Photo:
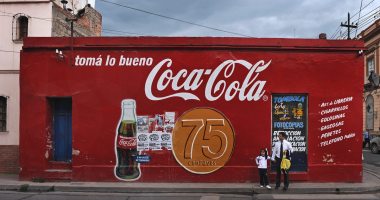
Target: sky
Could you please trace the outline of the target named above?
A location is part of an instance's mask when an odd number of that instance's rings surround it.
[[[120,35],[131,36],[202,36],[225,37],[247,37],[270,38],[318,38],[319,33],[326,33],[329,39],[336,38],[340,35],[347,35],[347,28],[339,28],[340,22],[347,22],[347,12],[351,13],[352,21],[357,24],[361,2],[362,8],[357,34],[372,22],[380,17],[380,0],[96,0],[96,9],[103,15],[103,36],[110,36]],[[355,36],[355,30],[350,34]],[[185,21],[190,23],[184,23],[179,21]],[[116,5],[108,2],[120,4]],[[156,14],[148,14],[147,12]]]

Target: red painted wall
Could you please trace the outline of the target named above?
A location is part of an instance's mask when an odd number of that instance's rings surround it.
[[[117,181],[114,175],[115,155],[114,151],[115,131],[121,115],[120,102],[126,98],[136,99],[137,115],[162,114],[166,111],[175,111],[178,117],[187,110],[198,107],[210,107],[219,110],[231,121],[235,134],[235,146],[231,157],[225,166],[215,172],[204,175],[194,174],[187,171],[177,163],[171,151],[148,151],[152,161],[141,165],[142,176],[136,181],[149,182],[258,182],[257,167],[253,160],[258,155],[260,147],[271,147],[272,109],[271,94],[306,94],[308,98],[307,129],[307,142],[308,168],[307,172],[293,172],[290,176],[291,180],[350,182],[360,182],[362,178],[361,150],[362,124],[363,57],[357,54],[364,45],[359,41],[341,41],[294,39],[210,38],[176,38],[134,37],[131,38],[75,38],[73,42],[68,38],[26,38],[21,56],[21,100],[20,151],[21,179],[42,178],[67,178],[79,181]],[[256,101],[240,100],[237,94],[230,102],[221,97],[213,102],[205,98],[205,86],[209,76],[203,76],[204,81],[199,88],[193,91],[178,90],[177,92],[191,92],[201,100],[187,100],[177,97],[157,101],[149,99],[145,93],[145,83],[152,70],[158,63],[167,58],[172,59],[171,68],[162,68],[153,82],[153,95],[162,97],[175,93],[170,87],[160,92],[156,87],[157,79],[165,69],[171,69],[175,74],[182,69],[187,69],[189,74],[193,69],[214,69],[227,60],[244,60],[254,65],[261,60],[271,65],[259,74],[256,80],[266,81],[264,88],[264,95]],[[63,165],[63,169],[71,169],[71,172],[61,173],[50,169],[62,168],[61,164],[51,163],[51,142],[50,117],[47,97],[72,97],[72,144],[75,151],[72,162],[69,166]],[[338,137],[354,133],[353,137],[326,145],[320,143],[336,137],[320,138],[325,131],[320,130],[323,124],[321,112],[327,110],[320,104],[351,96],[353,101],[343,103],[349,107],[345,111],[344,124]],[[151,57],[153,61],[151,66],[104,66],[107,55],[118,58],[121,56],[134,58]],[[84,57],[102,57],[102,66],[75,66],[73,58],[78,55]],[[224,78],[228,85],[237,80],[242,84],[249,71],[238,65],[229,78]],[[63,51],[64,59],[57,58],[56,49]],[[71,52],[70,44],[74,44]]]

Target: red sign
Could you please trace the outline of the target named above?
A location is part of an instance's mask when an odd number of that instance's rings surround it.
[[[290,179],[303,181],[358,182],[362,181],[362,165],[361,154],[363,102],[362,98],[364,70],[363,57],[357,53],[364,47],[361,41],[298,39],[216,38],[182,38],[138,37],[106,38],[91,38],[47,38],[26,38],[21,55],[20,88],[20,178],[27,179],[52,176],[48,172],[54,169],[55,156],[48,154],[55,148],[50,146],[56,138],[50,137],[55,130],[52,114],[54,110],[54,100],[62,98],[71,99],[71,120],[66,120],[73,133],[66,138],[73,145],[63,149],[70,155],[75,152],[67,165],[71,171],[68,177],[76,181],[130,181],[153,182],[258,182],[258,170],[254,160],[263,148],[267,148],[270,154],[279,132],[285,131],[289,136],[288,141],[293,147],[295,158],[290,169]],[[146,155],[151,158],[150,162],[142,164],[134,161],[141,155]],[[134,101],[134,106],[122,105],[123,100]],[[56,49],[62,50],[63,59],[56,56]],[[132,125],[129,129],[120,125],[124,121]],[[135,137],[123,136],[141,136],[138,142]]]

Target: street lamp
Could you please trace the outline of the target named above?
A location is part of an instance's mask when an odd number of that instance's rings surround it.
[[[65,20],[66,22],[70,22],[70,28],[71,46],[71,56],[70,61],[73,66],[73,64],[72,59],[73,61],[73,55],[74,35],[74,22],[78,20],[80,18],[84,16],[85,12],[85,8],[81,8],[83,9],[78,10],[77,14],[73,15],[73,17],[68,18],[68,16]],[[66,4],[69,2],[66,0],[62,0],[61,2],[63,5],[64,9],[69,11],[70,12],[73,10],[66,9]]]

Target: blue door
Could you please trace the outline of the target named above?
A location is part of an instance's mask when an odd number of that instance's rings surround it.
[[[71,98],[56,98],[52,99],[53,123],[53,128],[54,132],[53,136],[54,140],[54,160],[56,161],[71,162],[72,156],[72,103]]]

